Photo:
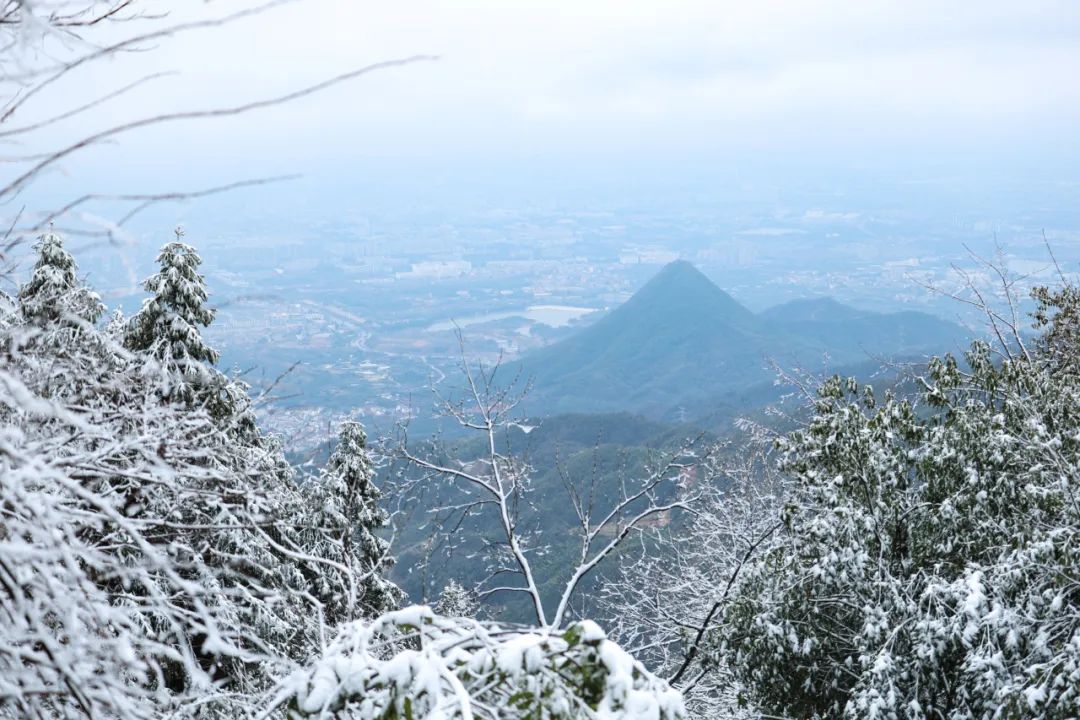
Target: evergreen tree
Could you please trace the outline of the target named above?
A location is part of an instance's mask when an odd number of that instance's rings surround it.
[[[20,288],[18,295],[20,310],[23,319],[40,327],[50,327],[62,322],[66,325],[77,325],[81,322],[95,323],[105,310],[98,295],[87,288],[79,281],[76,264],[73,257],[64,247],[61,237],[51,230],[39,238],[34,248],[38,256],[30,280]]]
[[[340,427],[337,445],[322,473],[307,485],[308,505],[313,515],[309,524],[320,530],[309,541],[311,551],[334,559],[353,570],[352,576],[363,578],[359,587],[349,587],[331,571],[322,574],[317,585],[318,594],[326,599],[327,613],[333,615],[333,609],[338,607],[341,617],[330,617],[334,620],[352,619],[357,613],[372,616],[397,608],[404,599],[404,593],[381,574],[393,564],[388,552],[388,542],[374,534],[388,525],[388,514],[377,505],[382,494],[374,483],[374,468],[367,449],[365,432],[359,423],[347,420]]]
[[[204,277],[197,272],[201,259],[194,248],[181,242],[183,230],[176,228],[177,241],[165,244],[157,258],[161,270],[146,280],[143,288],[153,296],[144,301],[139,311],[128,323],[125,344],[129,349],[148,354],[162,363],[174,382],[173,395],[191,402],[203,391],[213,390],[219,375],[208,367],[217,362],[219,354],[203,340],[199,327],[207,327],[214,319],[214,311],[206,306],[208,295]]]
[[[479,604],[474,594],[465,588],[452,578],[443,589],[437,602],[433,609],[436,613],[445,617],[456,618],[475,618],[479,609]]]
[[[95,326],[105,309],[97,294],[79,280],[75,261],[65,248],[59,235],[51,231],[40,237],[34,247],[38,257],[29,281],[20,287],[15,307],[0,323],[11,330],[4,339],[5,349],[13,355],[23,355],[28,362],[24,370],[32,387],[46,397],[63,396],[75,404],[89,395],[100,393],[105,380],[116,368],[115,347],[111,347]]]
[[[1044,331],[1033,349],[1003,348],[998,358],[985,342],[973,345],[963,366],[951,357],[933,360],[916,398],[905,399],[835,378],[822,387],[814,420],[782,443],[792,481],[782,539],[744,575],[721,632],[727,656],[765,713],[790,717],[995,719],[1000,717],[1062,719],[1080,717],[1080,505],[1076,500],[1080,459],[1080,379],[1075,370],[1080,337],[1080,293],[1067,286],[1056,292],[1037,290],[1036,324]]]
[[[116,308],[109,317],[105,327],[105,335],[111,340],[123,345],[123,343],[127,328],[128,319],[120,308]]]
[[[327,487],[342,491],[314,496],[296,482],[278,440],[258,431],[245,387],[207,366],[210,394],[193,396],[199,403],[160,402],[176,391],[175,366],[117,347],[112,328],[80,327],[77,332],[24,332],[24,319],[0,328],[0,436],[0,554],[18,582],[13,593],[0,589],[0,618],[0,646],[15,649],[0,655],[0,697],[0,716],[55,717],[161,718],[190,705],[192,717],[231,717],[299,661],[311,657],[325,642],[326,624],[361,616],[360,603],[381,608],[377,595],[399,597],[394,586],[367,572],[379,572],[359,549],[362,539],[370,554],[385,554],[386,543],[350,532],[354,516],[375,526],[385,523],[385,514],[368,515],[363,502],[378,496],[374,489],[327,474]],[[233,407],[227,422],[214,413],[214,397]],[[365,455],[358,465],[369,483],[371,465]],[[341,457],[334,466],[341,470],[354,463]],[[346,486],[356,490],[355,498],[346,498]],[[356,499],[360,510],[344,510]],[[325,512],[338,506],[340,517]]]

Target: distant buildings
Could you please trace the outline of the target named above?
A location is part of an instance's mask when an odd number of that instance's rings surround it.
[[[445,261],[424,261],[412,264],[410,271],[395,273],[399,279],[437,279],[457,277],[469,274],[472,270],[472,263],[464,260],[447,260]]]

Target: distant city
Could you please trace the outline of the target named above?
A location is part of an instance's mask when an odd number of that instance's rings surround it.
[[[626,300],[666,262],[686,258],[731,295],[755,312],[792,299],[827,297],[867,310],[919,309],[952,321],[977,322],[962,304],[928,289],[958,290],[966,273],[993,289],[995,278],[977,259],[1002,256],[1024,286],[1052,271],[1043,231],[1061,264],[1075,270],[1080,255],[1080,219],[1067,207],[1068,188],[1030,189],[1035,210],[1024,209],[1022,195],[1011,207],[989,208],[968,204],[962,213],[926,206],[925,197],[861,207],[853,194],[805,193],[801,202],[762,194],[700,201],[678,211],[614,207],[598,210],[480,208],[456,213],[371,214],[357,209],[334,221],[312,208],[309,216],[281,217],[270,209],[223,221],[212,203],[192,207],[186,238],[200,249],[218,318],[206,335],[222,352],[222,365],[240,370],[257,389],[273,386],[265,399],[264,422],[295,446],[314,445],[332,433],[336,420],[355,416],[376,429],[429,411],[432,385],[454,377],[461,359],[460,330],[466,357],[490,363],[512,359],[575,332]],[[98,287],[107,288],[106,302],[133,310],[141,296],[135,283],[152,269],[155,236],[169,236],[144,223],[138,246],[79,255],[83,268]]]

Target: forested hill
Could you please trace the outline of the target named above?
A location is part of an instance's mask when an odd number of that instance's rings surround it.
[[[731,397],[749,393],[758,399],[775,376],[774,364],[813,371],[840,371],[872,359],[920,357],[960,349],[968,336],[963,328],[925,313],[909,312],[883,314],[858,310],[829,299],[791,302],[756,314],[736,301],[688,262],[678,260],[666,266],[624,304],[577,334],[522,358],[521,369],[534,382],[527,409],[532,416],[565,412],[602,412],[631,411],[668,419],[687,412],[693,415],[714,408],[716,403],[741,405]]]
[[[533,560],[544,579],[539,588],[546,601],[556,602],[568,572],[575,566],[579,539],[575,531],[578,522],[567,489],[568,483],[594,503],[598,516],[610,510],[623,482],[633,483],[649,464],[685,445],[705,449],[720,439],[693,426],[668,424],[626,413],[606,414],[569,414],[510,424],[496,435],[498,451],[531,466],[529,502],[519,507],[517,521],[543,538],[544,550]],[[498,531],[497,516],[459,512],[475,498],[454,484],[421,481],[412,491],[395,521],[394,555],[398,561],[389,575],[414,599],[433,599],[453,579],[469,587],[477,586],[489,571],[485,564],[475,562]],[[461,459],[466,468],[483,461],[488,450],[484,436],[476,434],[453,439],[440,449],[446,456]],[[504,619],[527,622],[529,610],[527,599],[518,593],[495,593],[486,603],[487,612]],[[390,487],[392,467],[380,482]]]
[[[915,311],[906,311],[883,314],[865,311],[842,304],[830,298],[788,302],[768,309],[759,315],[775,331],[785,335],[792,334],[815,341],[831,353],[862,360],[882,354],[889,355],[923,353],[940,354],[961,349],[966,345],[967,334],[960,326],[928,314]]]

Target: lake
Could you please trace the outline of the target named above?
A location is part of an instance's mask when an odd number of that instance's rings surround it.
[[[585,315],[596,311],[596,308],[591,308],[557,305],[534,305],[521,310],[497,312],[463,317],[431,324],[426,330],[430,332],[438,332],[452,330],[455,326],[462,327],[511,318],[521,318],[552,327],[562,327]]]

